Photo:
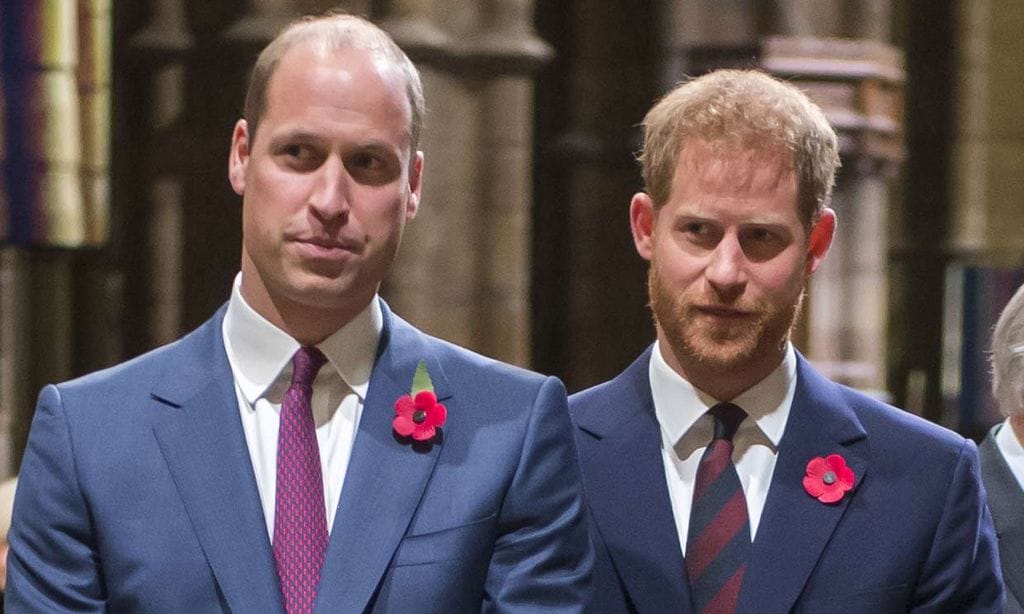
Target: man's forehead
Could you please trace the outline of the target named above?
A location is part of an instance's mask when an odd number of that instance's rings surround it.
[[[681,149],[674,179],[675,183],[696,181],[730,188],[738,192],[768,191],[797,185],[791,152],[780,146],[766,145],[751,146],[731,141],[690,140],[684,143]]]

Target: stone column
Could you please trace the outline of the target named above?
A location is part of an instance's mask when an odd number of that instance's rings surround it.
[[[8,238],[19,247],[7,247],[0,260],[0,286],[4,295],[0,303],[0,332],[5,390],[3,394],[3,441],[0,474],[17,469],[37,393],[41,385],[70,377],[74,355],[72,254],[61,250],[87,245],[81,170],[82,144],[77,76],[79,11],[77,0],[47,2],[4,4],[3,76],[7,102],[6,171],[9,211]]]
[[[381,21],[422,70],[429,109],[421,146],[426,155],[424,193],[420,216],[410,225],[385,293],[395,310],[429,331],[492,356],[523,365],[530,364],[530,318],[529,311],[532,120],[533,74],[551,52],[532,32],[532,2],[524,0],[492,0],[476,4],[432,3],[426,0],[394,1]]]
[[[0,247],[7,242],[7,229],[9,218],[7,185],[9,181],[6,150],[7,146],[7,133],[6,129],[7,117],[6,90],[6,64],[4,60],[5,54],[4,44],[0,41]],[[0,32],[5,32],[10,26],[5,23],[4,14],[4,7],[0,3]],[[2,321],[2,313],[0,313],[0,321]],[[0,334],[2,334],[2,326],[0,326]],[[0,379],[0,387],[4,381]],[[0,343],[2,343],[2,337],[0,337]]]
[[[1018,3],[1006,0],[984,0],[959,3],[960,24],[957,74],[950,76],[958,81],[959,103],[953,152],[954,176],[953,222],[949,245],[964,260],[992,266],[1024,266],[1024,184],[1020,179],[1024,172],[1024,119],[1021,115],[1019,102],[1024,96],[1024,66],[1020,61],[1019,33],[1024,25],[1024,8]]]
[[[801,345],[815,365],[835,380],[885,397],[886,333],[888,294],[888,183],[902,159],[902,55],[894,48],[881,42],[847,39],[800,37],[768,37],[762,41],[762,67],[777,75],[795,80],[823,109],[839,135],[843,167],[838,175],[832,205],[840,220],[831,252],[810,283],[806,316],[807,337]]]
[[[184,121],[186,68],[185,59],[196,42],[188,28],[186,8],[182,0],[153,0],[146,22],[124,41],[123,64],[125,69],[121,78],[122,99],[136,101],[135,105],[125,105],[124,132],[119,138],[120,176],[133,178],[119,182],[122,207],[117,215],[120,231],[115,238],[115,247],[119,253],[125,288],[123,303],[125,354],[134,355],[178,337],[182,329],[184,248],[182,182],[153,150],[153,144],[160,142],[157,135],[165,134]]]
[[[1024,6],[1008,0],[984,0],[976,2],[957,2],[954,71],[948,77],[954,81],[957,105],[951,137],[951,223],[947,242],[948,250],[943,357],[943,397],[946,402],[945,423],[970,436],[983,437],[992,424],[1003,418],[990,393],[989,353],[991,330],[1001,309],[1024,280],[1024,135],[1024,119],[1020,114],[1020,101],[1024,94],[1024,67],[1020,65],[1021,50],[1020,33],[1024,23]]]
[[[0,475],[8,476],[11,466],[11,439],[9,435],[12,421],[11,415],[15,397],[10,393],[13,382],[12,357],[13,346],[10,339],[17,329],[9,325],[9,314],[13,312],[11,301],[13,287],[8,279],[9,266],[6,247],[8,215],[7,185],[9,178],[7,170],[6,139],[5,66],[4,59],[5,51],[0,41]],[[4,6],[0,3],[0,32],[5,32],[7,27],[4,20]]]
[[[5,16],[17,46],[5,60],[11,69],[5,76],[9,97],[16,96],[20,103],[9,107],[8,129],[18,149],[11,161],[12,174],[20,178],[9,185],[10,196],[15,202],[10,228],[11,238],[22,245],[57,247],[77,247],[85,242],[84,208],[81,187],[81,141],[80,112],[76,72],[78,61],[78,6],[76,0],[64,0],[39,3],[28,3],[19,7],[19,11],[7,11]]]

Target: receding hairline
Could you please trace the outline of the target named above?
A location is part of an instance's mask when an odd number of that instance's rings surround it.
[[[708,141],[723,149],[787,152],[786,159],[796,172],[798,184],[798,213],[808,229],[821,214],[830,199],[836,171],[839,165],[837,137],[824,114],[797,86],[757,70],[722,69],[679,83],[658,100],[648,112],[643,121],[644,145],[638,156],[646,189],[656,207],[666,201],[679,156],[688,143],[694,140]]]
[[[253,68],[245,100],[243,115],[249,125],[249,139],[254,138],[267,107],[270,84],[284,58],[297,49],[307,48],[319,55],[328,56],[334,52],[349,49],[366,51],[373,58],[379,70],[386,65],[402,80],[410,113],[409,137],[412,150],[417,148],[425,112],[421,77],[411,61],[389,35],[370,21],[357,16],[340,13],[332,13],[323,16],[303,18],[288,25],[261,51]]]

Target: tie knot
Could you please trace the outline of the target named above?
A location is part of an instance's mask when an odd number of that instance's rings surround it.
[[[311,387],[320,368],[326,363],[327,359],[321,351],[313,346],[302,346],[295,354],[292,360],[293,370],[291,386]]]
[[[746,412],[737,406],[730,403],[719,403],[708,410],[708,412],[714,419],[714,440],[724,439],[731,441],[738,429],[740,424],[747,416]]]

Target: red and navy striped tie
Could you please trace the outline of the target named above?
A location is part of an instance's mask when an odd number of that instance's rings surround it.
[[[722,402],[707,411],[714,419],[714,438],[702,456],[696,475],[685,556],[687,573],[696,610],[702,614],[735,612],[745,569],[745,562],[751,543],[750,528],[746,501],[735,466],[732,461],[733,438],[740,424],[747,414],[737,406]]]

